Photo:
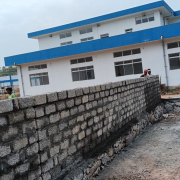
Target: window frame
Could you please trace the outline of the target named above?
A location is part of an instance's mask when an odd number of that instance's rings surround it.
[[[135,59],[122,61],[114,62],[115,72],[115,76],[117,77],[121,77],[121,76],[117,76],[116,67],[120,67],[119,66],[123,67],[123,75],[122,76],[135,75],[142,74],[143,73],[143,69],[142,58],[139,58]],[[142,72],[141,72],[137,74],[135,74],[134,64],[140,64],[141,62],[142,68]],[[129,65],[133,66],[132,67],[133,74],[130,74],[126,75],[125,67],[123,66],[128,66]],[[138,62],[133,62],[136,61],[139,60]],[[127,62],[130,61],[132,62]]]
[[[39,65],[28,66],[28,71],[32,71],[42,69],[46,69],[47,68],[47,64],[39,64],[41,65],[37,64]],[[39,69],[35,69],[35,66],[40,66],[40,68]],[[46,65],[46,67],[44,68],[41,67],[44,65]],[[30,70],[30,68],[31,68],[34,67],[34,69]]]
[[[178,41],[175,42],[167,43],[167,49],[169,50],[170,49],[179,48],[180,46],[180,42]],[[171,44],[173,44],[176,43],[178,44],[178,47],[169,48],[170,43]]]
[[[39,73],[29,74],[30,85],[31,87],[40,86],[49,85],[50,84],[49,80],[49,76],[48,72],[41,72],[43,73]],[[40,78],[42,78],[42,80],[43,84],[42,84],[37,85],[37,82],[36,85],[33,85],[32,86],[32,81],[30,80],[35,79],[35,82],[37,79],[38,77],[41,84],[41,80]],[[44,82],[42,77],[47,77],[48,81],[48,82],[46,85]],[[33,76],[35,77],[30,77]]]
[[[72,32],[66,32],[68,33],[64,33],[59,35],[60,39],[62,39],[72,37]],[[67,34],[70,34],[70,36],[67,36]],[[61,38],[62,35],[63,35],[65,36]]]
[[[105,33],[107,34],[101,34],[100,37],[101,39],[106,38],[110,37],[109,36],[109,33]]]
[[[169,70],[180,70],[180,58],[180,53],[178,52],[179,53],[174,53],[168,54],[169,64]],[[179,58],[179,68],[173,69],[171,69],[171,65],[170,60],[173,59],[177,59],[175,58]],[[179,54],[178,56],[175,56],[171,57],[169,56],[174,54]]]
[[[71,70],[72,82],[76,82],[90,80],[94,80],[95,79],[95,75],[94,66],[92,65],[88,66],[84,66],[82,67],[71,68]],[[79,79],[78,80],[74,80],[73,76],[73,72],[78,72],[79,73]],[[88,76],[88,72],[89,70],[93,70],[93,78],[89,79]],[[86,79],[82,80],[84,79],[81,79],[80,75],[81,76],[80,72],[84,72],[85,70],[86,74]]]
[[[78,30],[80,31],[79,32],[80,35],[93,32],[93,28],[91,27],[83,29]],[[85,31],[84,32],[84,33],[81,32]]]
[[[81,39],[81,43],[84,42],[90,41],[94,40],[94,37],[86,37],[88,38],[83,38]],[[83,40],[85,41],[82,41]]]
[[[69,42],[64,42],[60,43],[61,47],[73,44],[73,41],[67,41]],[[62,45],[63,44],[65,45]]]
[[[79,58],[70,60],[70,65],[79,64],[89,62],[91,62],[93,61],[93,57],[92,56],[88,56],[88,57]],[[78,60],[81,60],[79,59],[84,59],[86,61],[82,62],[78,62]],[[74,61],[77,60],[77,62],[78,63],[72,63],[72,61]],[[91,59],[90,61],[89,60],[87,61],[88,58],[92,58]]]
[[[155,21],[155,18],[154,13],[149,13],[147,14],[135,17],[135,24],[137,25],[146,23]],[[146,22],[143,22],[143,19],[148,19],[147,20]],[[139,23],[137,23],[137,21],[142,21]],[[150,18],[153,18],[153,20],[150,20]],[[145,18],[145,17],[146,17],[147,18]]]
[[[117,52],[113,52],[113,56],[114,58],[121,57],[125,56],[124,55],[124,53],[124,52],[131,51],[131,54],[129,55],[125,55],[126,56],[134,55],[139,54],[141,54],[141,48],[135,48],[137,49],[126,50]],[[140,50],[140,53],[138,53],[134,54],[133,51],[135,50]],[[117,56],[115,57],[115,54],[119,54],[117,53],[122,54],[121,56]]]
[[[128,33],[132,33],[133,32],[133,28],[128,28],[130,29],[125,29],[125,33],[127,34]]]

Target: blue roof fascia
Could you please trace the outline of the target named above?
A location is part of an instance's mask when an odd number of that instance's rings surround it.
[[[173,15],[175,15],[175,13],[173,9],[164,1],[163,0],[164,4],[164,7]]]
[[[31,38],[47,34],[54,33],[60,31],[69,29],[91,24],[96,23],[107,20],[119,17],[136,13],[152,9],[164,6],[167,9],[171,12],[171,11],[174,12],[169,6],[168,4],[161,0],[162,1],[159,1],[152,3],[136,7],[125,10],[124,10],[117,12],[108,14],[101,16],[96,17],[85,20],[80,21],[64,25],[47,29],[42,30],[30,33],[28,33],[28,38]]]
[[[99,51],[114,48],[119,47],[136,44],[153,41],[160,40],[160,36],[163,35],[165,39],[180,36],[180,23],[175,23],[177,24],[172,24],[164,26],[139,31],[126,34],[125,34],[114,36],[107,38],[99,39],[82,43],[75,44],[66,46],[49,49],[34,52],[18,55],[7,57],[5,57],[5,66],[17,65],[27,63],[36,62],[44,60],[49,60],[57,58],[64,57],[81,54]]]
[[[180,16],[180,11],[175,11],[174,14],[176,16]]]

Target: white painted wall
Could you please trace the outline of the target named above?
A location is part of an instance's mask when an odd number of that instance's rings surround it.
[[[96,25],[81,27],[78,29],[70,31],[63,31],[62,30],[62,34],[66,32],[70,32],[72,33],[72,37],[60,39],[59,35],[61,34],[61,33],[57,34],[53,34],[53,36],[49,38],[49,35],[41,37],[38,40],[39,44],[39,48],[40,50],[52,48],[57,47],[59,47],[61,43],[71,41],[73,41],[73,44],[80,43],[82,38],[93,37],[95,38],[93,39],[99,39],[101,34],[104,34],[109,33],[109,36],[113,36],[117,35],[124,34],[126,29],[134,28],[133,29],[133,31],[138,31],[155,27],[162,26],[162,19],[159,11],[157,9],[156,11],[152,11],[147,13],[148,14],[154,13],[155,21],[140,24],[136,25],[135,18],[136,17],[142,16],[142,12],[135,15],[132,15],[127,17],[123,17],[116,19],[109,20],[108,22],[101,22],[99,27]],[[87,27],[91,27],[93,28],[93,32],[80,35],[79,31],[80,29],[89,28]]]
[[[180,53],[180,47],[171,49],[167,49],[167,43],[177,42],[180,41],[180,37],[175,37],[177,38],[172,38],[168,40],[164,41],[166,42],[166,49],[165,47],[166,52],[167,66],[168,71],[168,75],[169,85],[171,86],[175,86],[180,85],[180,69],[172,70],[170,70],[170,66],[168,54],[176,53]]]
[[[159,41],[137,45],[122,47],[111,50],[104,51],[93,53],[89,53],[89,54],[57,59],[44,61],[35,63],[31,63],[22,65],[22,69],[23,79],[24,83],[25,95],[32,95],[45,93],[64,90],[68,89],[72,89],[80,87],[85,87],[93,85],[101,84],[109,82],[113,82],[140,77],[140,75],[133,75],[118,77],[115,76],[115,71],[114,62],[129,60],[140,58],[142,58],[143,65],[143,69],[151,68],[153,76],[159,74],[161,78],[162,83],[166,83],[165,74],[163,54],[161,39]],[[71,68],[88,66],[93,64],[95,73],[95,79],[93,80],[80,81],[74,82],[72,81]],[[30,83],[29,74],[39,73],[48,71],[50,84],[49,85],[37,86],[31,87]],[[168,58],[165,60],[167,61],[168,69],[169,85],[171,86],[180,85],[180,77],[179,79],[180,70],[169,70],[169,62]],[[135,48],[141,48],[141,54],[127,56],[123,57],[113,58],[113,52],[133,49]],[[87,57],[89,56],[93,56],[93,62],[84,63],[72,65],[70,65],[70,60],[76,58]],[[28,65],[35,65],[42,64],[47,62],[47,69],[28,71]],[[169,53],[180,52],[180,48],[170,49],[172,50],[167,50],[167,44],[166,47],[166,58]],[[18,69],[19,79],[19,83],[21,92],[22,92],[21,79],[19,71],[19,67]],[[171,39],[166,42],[174,41],[174,39]]]
[[[178,17],[169,18],[168,23],[170,24],[179,23],[180,21],[180,16],[176,16]]]

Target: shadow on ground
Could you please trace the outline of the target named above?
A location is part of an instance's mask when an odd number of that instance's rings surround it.
[[[153,179],[162,180],[180,180],[180,116],[174,116],[152,126],[146,129],[144,133],[139,135],[135,140],[132,146],[125,148],[120,154],[115,157],[114,161],[109,164],[109,166],[104,169],[96,179],[97,180],[155,180]]]

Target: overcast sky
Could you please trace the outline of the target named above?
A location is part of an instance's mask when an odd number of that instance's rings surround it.
[[[57,26],[97,16],[118,11],[137,6],[157,1],[155,0],[0,0],[0,50],[0,67],[4,65],[4,57],[29,52],[36,51],[39,49],[37,40],[27,38],[27,33],[39,30]],[[180,5],[179,0],[165,0],[174,10],[180,10]]]

